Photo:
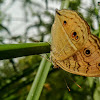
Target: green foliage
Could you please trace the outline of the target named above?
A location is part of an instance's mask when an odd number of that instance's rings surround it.
[[[99,14],[100,10],[98,6],[96,4],[96,0],[91,0],[91,6],[85,8],[85,4],[82,4],[82,0],[43,0],[41,1],[45,4],[43,6],[41,3],[34,0],[22,0],[24,1],[11,0],[11,1],[7,7],[6,6],[4,10],[0,9],[0,42],[1,44],[16,43],[35,42],[39,41],[43,42],[46,38],[46,36],[50,36],[51,31],[51,27],[54,20],[54,13],[56,6],[55,8],[49,5],[50,4],[52,5],[55,1],[56,5],[55,6],[59,4],[61,4],[61,9],[71,9],[79,12],[85,19],[89,24],[90,25],[92,34],[94,34],[100,37],[100,18]],[[38,97],[40,96],[39,100],[99,100],[100,98],[100,79],[98,78],[90,77],[86,77],[80,76],[65,72],[59,68],[60,69],[54,69],[53,66],[50,69],[49,73],[47,71],[46,75],[48,74],[48,76],[44,85],[43,88],[41,95],[39,94]],[[38,71],[38,66],[40,65],[41,59],[40,55],[33,55],[35,56],[30,56],[19,58],[14,58],[7,60],[1,60],[0,63],[0,100],[25,100],[31,88],[32,83]],[[31,15],[31,19],[37,18],[35,19],[33,23],[31,23],[27,24],[25,29],[23,33],[18,35],[13,35],[12,31],[10,30],[14,30],[9,28],[11,24],[15,21],[24,21],[24,23],[28,23],[30,18]],[[11,15],[7,15],[7,11],[13,7],[16,2],[21,2],[20,10],[24,11],[23,12],[23,19],[19,20],[15,18],[15,20]],[[32,36],[28,34],[30,34],[31,29],[37,29],[36,34],[35,36],[35,31],[32,31]],[[5,0],[1,0],[0,3],[0,7],[2,6]],[[94,23],[96,20],[97,28],[95,28],[95,24]],[[17,31],[21,28],[16,28]],[[43,85],[42,82],[38,83]],[[22,29],[22,25],[18,25],[21,27]],[[78,86],[80,84],[81,88]],[[28,50],[25,52],[29,52]],[[20,52],[16,52],[16,54],[18,53]],[[8,54],[5,55],[8,56]]]
[[[2,70],[1,76],[3,74],[5,75],[0,77],[0,78],[2,82],[2,84],[0,86],[0,99],[3,99],[9,97],[10,99],[10,95],[12,97],[17,97],[15,96],[19,97],[19,94],[23,95],[24,100],[25,99],[30,88],[30,85],[34,78],[36,74],[37,70],[38,67],[41,59],[40,56],[31,56],[27,57],[23,59],[19,60],[19,61],[16,66],[18,66],[17,68],[17,72],[14,71],[13,68],[8,69],[8,66],[4,67],[6,68],[1,68],[0,70]],[[6,60],[5,63],[9,61],[7,60]],[[6,71],[10,70],[9,71],[9,72]],[[6,95],[5,93],[6,90]],[[24,59],[24,63],[23,61]],[[25,92],[22,92],[23,91]]]
[[[87,99],[91,100],[95,97],[95,93],[97,81],[99,79],[95,78],[85,77],[76,75],[73,75],[69,73],[62,71],[64,70],[57,70],[59,69],[55,70],[55,74],[54,72],[51,72],[48,76],[46,83],[47,84],[49,85],[47,86],[44,85],[44,90],[43,88],[42,94],[40,98],[40,100],[51,100],[51,96],[52,98],[52,100],[81,100],[79,99],[84,100],[89,100]],[[87,80],[89,79],[88,78],[90,78],[90,80],[93,80],[91,82]],[[70,92],[69,89],[67,87],[67,85],[70,89]],[[79,84],[81,87],[81,88],[78,86]],[[98,83],[99,85],[100,87],[100,83]],[[99,91],[97,94],[98,96]],[[91,84],[92,82],[92,86]]]
[[[76,10],[77,12],[78,8],[79,4],[80,6],[81,1],[79,0],[70,0],[69,7],[70,8],[73,10]]]

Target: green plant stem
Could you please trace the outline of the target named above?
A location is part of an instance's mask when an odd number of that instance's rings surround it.
[[[46,57],[46,54],[44,58],[43,58],[40,65],[36,76],[33,83],[29,93],[26,100],[38,100],[39,98],[44,84],[49,71],[51,64],[50,62],[46,61],[45,57]]]
[[[50,47],[49,43],[43,42],[40,42],[36,43],[30,43],[16,44],[8,44],[0,45],[0,60],[7,59],[9,59],[19,57],[33,55],[45,53],[49,53],[50,51]]]

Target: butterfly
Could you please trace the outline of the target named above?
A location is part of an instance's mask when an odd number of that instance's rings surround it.
[[[54,65],[54,67],[59,67],[68,72],[79,75],[91,77],[99,77],[100,75],[100,39],[94,35],[91,34],[89,25],[88,24],[85,20],[78,15],[79,14],[74,11],[70,10],[63,9],[65,10],[56,10],[56,13],[54,22],[52,26],[51,32],[52,38],[51,50],[50,55],[51,53],[51,59]]]

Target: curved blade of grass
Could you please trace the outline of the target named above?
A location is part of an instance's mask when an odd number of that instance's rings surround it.
[[[41,62],[36,76],[33,83],[29,93],[26,100],[38,100],[39,98],[44,84],[49,71],[51,64],[50,62],[46,61],[46,60],[44,57]],[[46,58],[46,55],[45,56]]]
[[[49,53],[50,51],[50,45],[48,43],[44,42],[39,42],[37,43],[30,43],[16,44],[6,44],[0,45],[0,60],[14,58],[19,57],[32,55],[45,53]]]

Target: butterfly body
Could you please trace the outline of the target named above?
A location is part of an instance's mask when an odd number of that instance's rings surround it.
[[[100,76],[100,39],[90,33],[90,29],[89,26],[76,12],[68,10],[61,10],[56,12],[56,15],[54,23],[52,27],[52,41],[51,50],[52,48],[51,54],[51,58],[54,64],[54,66],[58,66],[65,70],[66,71],[71,72],[71,73],[80,75],[85,76],[91,76],[95,77]]]

